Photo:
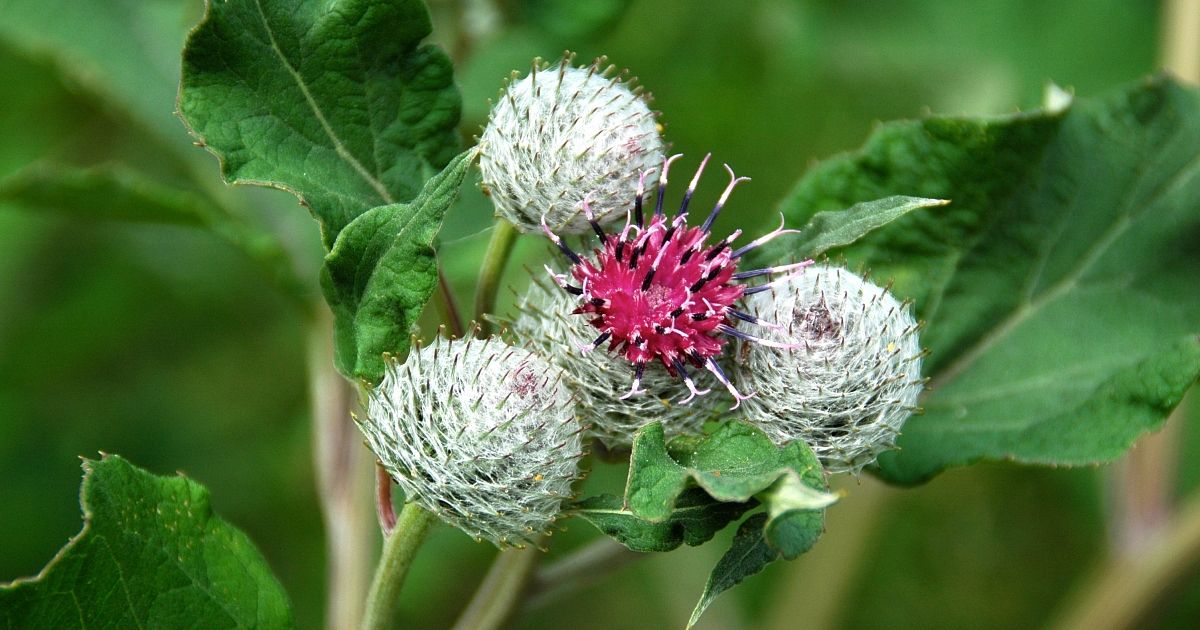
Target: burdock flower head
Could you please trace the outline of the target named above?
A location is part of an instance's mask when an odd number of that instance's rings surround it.
[[[584,315],[597,334],[585,351],[605,345],[633,367],[632,386],[623,399],[646,392],[642,387],[646,369],[658,363],[690,390],[681,403],[708,392],[698,388],[687,366],[709,371],[735,398],[735,407],[751,395],[739,392],[716,360],[729,337],[788,349],[789,343],[765,339],[737,328],[739,321],[766,328],[769,324],[733,306],[743,297],[768,290],[771,283],[750,287],[740,283],[751,278],[800,269],[811,261],[748,271],[736,271],[742,255],[788,230],[780,228],[735,250],[732,244],[741,230],[710,245],[710,228],[736,185],[747,178],[739,178],[726,166],[731,179],[703,224],[690,228],[687,223],[690,201],[709,157],[705,156],[683,197],[679,210],[669,217],[664,211],[664,193],[673,156],[662,164],[653,214],[646,218],[643,208],[645,171],[641,175],[624,227],[617,233],[607,233],[597,221],[587,198],[580,204],[599,240],[599,246],[586,258],[575,253],[546,223],[543,230],[573,265],[566,274],[552,274],[556,282],[575,299],[575,313]]]
[[[903,423],[911,415],[923,385],[917,325],[907,307],[883,289],[844,269],[819,266],[791,276],[769,293],[753,296],[748,302],[749,311],[787,327],[768,331],[769,339],[793,346],[789,349],[751,345],[736,351],[735,381],[760,393],[745,406],[746,417],[779,443],[800,439],[809,444],[830,472],[856,472],[875,460],[879,453],[892,448]]]
[[[564,381],[576,398],[580,420],[591,428],[587,432],[610,448],[629,447],[637,429],[650,422],[660,421],[667,435],[699,433],[707,417],[709,408],[716,409],[722,402],[715,400],[703,409],[670,403],[678,388],[678,381],[660,368],[644,371],[642,384],[648,395],[619,399],[629,388],[630,371],[628,362],[621,355],[605,352],[587,352],[597,332],[587,320],[571,312],[578,306],[576,297],[545,281],[535,278],[528,290],[515,305],[519,315],[509,323],[512,332],[522,344],[561,367],[564,373]],[[712,379],[698,374],[701,384]]]
[[[600,57],[587,67],[573,67],[569,55],[552,67],[537,60],[528,76],[512,82],[496,102],[480,140],[482,182],[490,194],[499,214],[523,232],[537,232],[543,219],[558,232],[570,234],[584,233],[589,225],[578,210],[585,194],[589,194],[594,217],[601,223],[619,218],[640,172],[658,165],[663,159],[663,144],[655,117],[638,88]]]
[[[492,339],[438,340],[432,345],[411,352],[403,364],[391,362],[380,385],[370,393],[366,418],[358,422],[371,448],[410,500],[478,539],[486,539],[499,546],[524,545],[546,531],[559,513],[562,501],[569,496],[582,452],[581,431],[559,370],[529,352]]]

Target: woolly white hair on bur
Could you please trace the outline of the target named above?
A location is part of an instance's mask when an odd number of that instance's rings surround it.
[[[526,350],[505,345],[498,338],[452,340],[438,339],[430,346],[412,350],[403,365],[391,360],[381,384],[369,395],[367,417],[358,423],[372,450],[409,499],[477,539],[487,539],[498,546],[524,546],[546,531],[559,513],[563,500],[569,497],[582,453],[581,429],[574,416],[574,408],[559,370]]]
[[[482,182],[491,195],[497,214],[513,223],[523,233],[541,232],[543,214],[548,227],[560,233],[579,234],[590,227],[579,208],[586,194],[597,221],[602,224],[624,216],[630,191],[637,187],[639,172],[655,170],[662,162],[664,147],[655,117],[639,90],[601,56],[586,68],[571,67],[571,55],[552,67],[536,59],[530,74],[509,84],[494,106],[480,140]]]
[[[661,421],[667,435],[700,434],[703,423],[721,409],[728,409],[729,399],[722,393],[699,398],[692,405],[676,405],[668,401],[678,393],[678,377],[669,375],[660,365],[647,366],[641,383],[650,394],[621,399],[628,390],[631,371],[628,361],[601,348],[592,350],[595,331],[585,318],[572,313],[578,303],[574,297],[536,277],[528,290],[517,302],[518,317],[509,324],[512,334],[525,345],[563,369],[566,384],[576,397],[581,421],[591,426],[589,433],[610,448],[630,446],[636,429],[655,420]],[[700,371],[696,376],[701,385],[711,385],[711,375]]]
[[[844,269],[816,265],[783,281],[772,291],[750,296],[747,304],[752,313],[780,327],[763,335],[774,340],[802,344],[796,349],[787,350],[742,343],[735,354],[734,377],[739,386],[758,394],[743,404],[748,420],[760,427],[778,443],[801,439],[811,447],[829,472],[859,472],[882,452],[891,449],[904,421],[911,415],[924,383],[920,374],[922,354],[918,339],[918,326],[907,308],[885,290]]]

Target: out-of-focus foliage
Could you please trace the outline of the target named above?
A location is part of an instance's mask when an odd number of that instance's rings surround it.
[[[289,593],[301,628],[321,625],[323,553],[309,453],[303,319],[252,260],[209,234],[189,228],[78,221],[62,213],[29,213],[0,202],[0,531],[0,579],[32,574],[79,528],[77,455],[116,451],[151,470],[181,469],[211,489],[217,511],[255,540]],[[1153,71],[1157,41],[1157,3],[1103,0],[989,2],[788,0],[743,3],[633,0],[624,16],[565,35],[539,14],[500,12],[482,40],[455,46],[452,1],[434,0],[435,40],[468,54],[455,65],[464,103],[463,133],[475,135],[503,78],[538,55],[553,59],[569,46],[582,57],[605,53],[654,93],[674,149],[695,156],[709,150],[755,180],[741,188],[716,229],[772,227],[774,207],[813,159],[860,146],[874,121],[916,116],[926,111],[995,115],[1038,104],[1047,79],[1090,96]],[[776,563],[715,603],[698,627],[780,627],[830,606],[820,620],[854,627],[937,626],[1009,627],[1040,624],[1101,555],[1099,474],[987,466],[949,472],[921,488],[901,493],[849,482],[819,545],[793,564]],[[82,167],[115,162],[171,187],[205,196],[252,224],[280,235],[313,299],[321,244],[312,223],[288,194],[223,187],[211,156],[193,147],[173,112],[182,41],[204,8],[198,0],[43,2],[9,0],[0,7],[0,178],[45,158]],[[679,627],[733,532],[715,543],[648,559],[574,597],[530,611],[518,624],[523,628]],[[473,588],[492,552],[446,527],[436,532],[418,558],[405,593],[406,618],[415,627],[446,627]],[[445,219],[443,264],[464,302],[482,256],[490,202],[469,188]],[[599,465],[588,481],[594,491],[620,492],[623,471]],[[578,519],[556,538],[556,555],[596,534]],[[1200,610],[1200,600],[1183,598],[1163,615],[1181,627]],[[541,255],[545,244],[528,238],[518,244],[518,256]],[[702,185],[695,204],[714,201],[720,185]],[[1184,466],[1180,483],[1193,489],[1200,472]],[[505,281],[521,286],[526,274],[514,263]],[[1194,454],[1200,442],[1190,429],[1182,449]],[[455,572],[438,566],[454,557]]]

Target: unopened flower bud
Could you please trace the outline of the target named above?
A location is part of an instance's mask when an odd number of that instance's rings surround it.
[[[808,444],[830,472],[857,472],[875,460],[879,453],[893,448],[903,422],[911,415],[923,386],[918,327],[908,309],[885,290],[844,269],[817,265],[794,275],[770,291],[749,297],[748,309],[762,319],[780,325],[763,336],[795,346],[791,350],[746,343],[736,352],[735,380],[741,388],[758,394],[744,403],[746,417],[780,443],[800,439]]]
[[[370,393],[366,418],[358,422],[372,450],[410,500],[439,515],[441,519],[479,539],[486,539],[501,547],[531,543],[553,523],[570,491],[582,453],[581,430],[559,370],[524,349],[511,347],[493,339],[438,340],[428,347],[413,350],[403,364],[390,362],[381,384]]]
[[[629,397],[630,364],[620,356],[593,346],[597,331],[585,318],[573,313],[578,301],[546,280],[534,279],[527,292],[516,304],[519,315],[510,324],[512,333],[525,346],[554,363],[563,370],[565,383],[575,396],[578,403],[577,412],[581,421],[590,426],[589,433],[610,448],[629,447],[637,429],[653,421],[660,421],[668,435],[699,433],[705,421],[729,406],[729,401],[717,396],[702,397],[689,406],[676,404],[670,401],[678,396],[679,378],[671,375],[660,365],[647,365],[641,376],[641,385],[647,394]],[[702,385],[712,380],[708,374],[697,374]]]
[[[656,169],[663,160],[663,145],[655,115],[637,90],[601,58],[586,68],[571,67],[569,56],[551,68],[536,59],[531,73],[509,84],[493,108],[480,141],[482,181],[492,199],[498,215],[513,223],[522,233],[540,232],[543,218],[552,229],[562,233],[578,234],[590,229],[580,207],[586,196],[597,221],[602,224],[623,217],[640,172]]]

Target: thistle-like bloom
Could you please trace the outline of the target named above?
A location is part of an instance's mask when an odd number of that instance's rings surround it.
[[[380,385],[370,393],[366,418],[358,422],[369,446],[409,499],[478,539],[486,539],[501,547],[531,543],[553,523],[564,499],[569,498],[582,452],[580,427],[559,370],[529,352],[492,339],[437,340],[433,345],[412,351],[403,364],[391,362]]]
[[[515,225],[521,232],[538,232],[542,219],[560,233],[576,234],[585,232],[589,225],[578,210],[585,194],[589,195],[594,216],[601,224],[620,217],[640,171],[652,168],[663,160],[663,145],[655,116],[640,92],[601,57],[585,68],[572,67],[570,55],[551,68],[536,59],[531,74],[510,84],[493,108],[480,140],[482,182],[490,194],[498,214]]]
[[[843,269],[818,265],[786,279],[771,292],[753,296],[746,305],[753,312],[787,327],[768,332],[769,339],[795,346],[791,349],[756,346],[738,348],[733,372],[739,386],[754,388],[760,395],[746,404],[745,416],[779,443],[800,439],[811,447],[829,472],[857,472],[875,460],[879,453],[891,449],[904,422],[912,413],[923,386],[917,324],[906,307],[885,290]]]
[[[584,314],[599,334],[584,351],[604,345],[625,359],[634,369],[633,385],[625,398],[644,392],[642,384],[647,366],[658,363],[684,383],[690,393],[679,403],[686,403],[709,390],[698,389],[686,366],[707,370],[735,397],[735,408],[748,397],[737,390],[716,361],[729,337],[784,348],[790,345],[751,335],[736,328],[738,320],[766,328],[772,325],[733,306],[740,298],[770,289],[770,283],[749,288],[740,281],[801,268],[812,261],[740,272],[736,270],[738,261],[747,252],[790,230],[780,228],[736,250],[731,247],[740,230],[713,244],[708,243],[710,228],[737,184],[749,178],[738,178],[726,164],[731,179],[707,219],[698,227],[687,226],[688,206],[709,157],[704,158],[684,195],[679,210],[670,218],[663,209],[670,164],[678,155],[663,162],[653,215],[646,220],[643,209],[645,171],[640,177],[632,209],[621,232],[609,235],[596,220],[587,199],[581,206],[601,244],[587,259],[575,253],[547,224],[542,229],[573,265],[567,274],[552,274],[556,282],[567,292],[577,297],[576,313]]]
[[[655,367],[644,371],[642,385],[649,395],[620,400],[621,395],[628,389],[630,367],[622,356],[605,352],[582,352],[590,349],[597,332],[586,319],[571,312],[578,305],[574,296],[535,278],[528,290],[516,303],[518,316],[508,324],[512,333],[522,344],[562,368],[565,382],[577,401],[577,413],[584,424],[590,426],[588,433],[610,448],[629,447],[637,429],[650,422],[660,421],[668,435],[698,434],[706,419],[714,415],[722,400],[710,395],[703,409],[673,404],[668,400],[674,397],[679,382],[661,368]],[[701,385],[712,380],[706,373],[696,377]]]

